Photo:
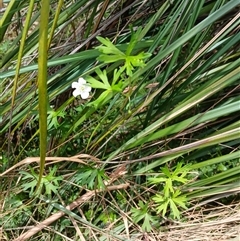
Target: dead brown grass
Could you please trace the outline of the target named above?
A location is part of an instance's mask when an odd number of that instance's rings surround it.
[[[187,213],[188,218],[188,222],[175,222],[171,224],[166,227],[165,231],[158,234],[153,234],[148,236],[145,240],[154,241],[240,241],[240,203],[238,202],[233,204],[226,206],[219,204],[219,206],[208,208],[201,208],[201,210],[191,212]]]

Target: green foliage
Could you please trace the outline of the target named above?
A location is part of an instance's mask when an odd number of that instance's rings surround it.
[[[156,207],[157,213],[162,213],[163,216],[165,216],[169,208],[170,208],[171,211],[173,215],[173,219],[174,218],[180,219],[180,212],[178,208],[178,206],[183,207],[181,208],[187,209],[186,205],[185,204],[187,203],[187,199],[186,196],[181,194],[180,190],[177,190],[173,192],[170,192],[168,196],[164,195],[157,194],[152,198],[158,206]]]
[[[94,78],[90,76],[87,76],[86,78],[89,83],[90,83],[92,88],[100,89],[104,89],[109,90],[120,92],[122,90],[121,85],[122,87],[122,79],[120,78],[122,73],[124,69],[121,68],[120,70],[115,70],[113,76],[113,78],[111,84],[109,82],[106,70],[101,71],[100,69],[96,69],[97,76],[103,81],[101,82]]]
[[[65,219],[61,220],[61,221],[59,225],[60,227],[59,226],[59,231],[62,232],[63,230],[71,225],[71,221],[68,219]]]
[[[181,166],[184,164],[182,163],[178,163],[174,171],[170,171],[167,166],[161,168],[161,172],[164,174],[163,177],[150,177],[149,180],[151,184],[158,184],[156,185],[162,184],[163,186],[163,195],[159,194],[157,194],[152,198],[158,206],[157,207],[157,213],[161,212],[164,217],[169,207],[172,212],[174,218],[176,218],[180,219],[180,213],[178,207],[179,206],[185,209],[187,209],[186,205],[187,201],[187,200],[186,196],[182,194],[179,188],[179,184],[185,184],[189,181],[186,177],[188,173],[189,169],[189,165]]]
[[[157,221],[156,217],[152,216],[149,212],[149,203],[144,204],[142,201],[139,201],[138,206],[139,204],[139,208],[132,208],[131,211],[133,220],[135,223],[139,223],[141,220],[142,224],[141,226],[143,230],[144,231],[149,232],[152,230],[153,226],[153,224],[157,222]]]
[[[0,60],[3,58],[4,54],[8,49],[11,45],[11,41],[7,40],[6,40],[0,43]]]
[[[124,61],[124,66],[120,68],[121,72],[126,71],[127,76],[132,76],[133,74],[133,70],[137,67],[144,67],[145,65],[144,61],[143,60],[148,58],[152,55],[150,53],[146,53],[142,52],[136,55],[132,56],[130,55],[134,48],[138,37],[141,32],[141,28],[140,27],[136,33],[132,33],[130,42],[125,54],[116,47],[111,42],[108,38],[105,39],[101,37],[97,37],[97,38],[103,45],[104,46],[95,47],[102,53],[98,58],[98,60],[103,62],[106,63],[114,63],[120,60]]]
[[[225,161],[211,165],[207,165],[200,168],[199,173],[199,178],[202,179],[209,177],[210,177],[217,174],[218,173],[224,172],[231,169],[231,168],[236,167],[239,165],[239,160],[237,159],[232,159],[228,161]]]
[[[50,107],[47,113],[48,113],[47,122],[48,130],[50,130],[53,126],[56,130],[58,128],[60,124],[59,123],[59,118],[64,118],[65,116],[65,112],[61,110],[56,111],[52,108]]]
[[[100,208],[98,208],[98,212],[96,213],[99,213],[98,217],[95,219],[95,223],[104,228],[108,225],[109,225],[117,220],[117,214],[112,211],[113,210],[108,210],[107,208],[103,210]],[[89,213],[89,219],[92,219],[93,215],[96,215],[93,213]]]
[[[99,97],[94,101],[89,103],[88,105],[91,106],[98,108],[104,105],[110,101],[110,100],[116,92],[121,92],[123,84],[121,78],[120,80],[120,76],[122,72],[122,70],[116,70],[114,71],[113,80],[111,84],[109,82],[106,70],[101,71],[100,69],[96,69],[96,72],[101,81],[100,81],[93,77],[89,76],[86,77],[87,81],[90,83],[92,88],[99,89],[104,89],[105,91],[101,93]]]
[[[87,167],[80,168],[77,172],[74,177],[76,183],[82,186],[86,186],[86,188],[91,189],[105,189],[105,186],[104,181],[107,181],[108,179],[108,178],[103,169],[94,168],[89,166],[85,166]]]
[[[0,216],[2,223],[13,227],[36,224],[32,220],[41,222],[58,210],[71,217],[70,224],[65,217],[51,227],[54,231],[44,230],[35,238],[58,240],[66,238],[78,241],[81,232],[85,240],[128,240],[134,240],[139,233],[134,223],[140,224],[144,231],[153,236],[168,225],[164,216],[188,221],[189,216],[179,212],[189,206],[198,212],[193,206],[200,203],[206,203],[214,198],[228,196],[230,205],[239,187],[239,143],[239,50],[238,13],[236,9],[239,3],[233,0],[195,1],[184,0],[166,1],[134,1],[129,5],[122,1],[68,1],[31,1],[4,1],[7,7],[0,20],[0,158],[0,179],[0,205],[4,199],[4,209]],[[40,181],[41,194],[45,194],[42,199],[36,196],[32,204],[28,204],[29,196],[33,195],[37,182],[46,167],[43,160],[45,154],[49,156],[82,158],[86,165],[70,162],[53,163],[52,169]],[[93,87],[88,99],[73,98],[71,86],[81,76]],[[126,189],[107,190],[106,186],[110,181],[106,174],[110,175],[126,164],[124,174],[120,173],[110,186],[121,188],[126,182],[131,185]],[[81,203],[81,207],[70,211],[64,207],[88,193],[89,189],[96,190],[95,195]],[[41,151],[41,170],[22,165],[21,161],[27,157],[40,156]],[[18,232],[3,229],[8,240],[16,239]],[[71,223],[77,220],[80,233]],[[50,16],[46,17],[48,12],[42,3],[50,7]],[[20,181],[12,172],[22,174]],[[12,167],[7,174],[2,173]]]
[[[32,213],[30,209],[25,205],[23,201],[24,197],[23,195],[15,194],[12,193],[5,201],[5,211],[7,211],[7,215],[5,215],[0,219],[0,223],[1,227],[8,228],[18,228],[20,224],[23,227],[32,215]],[[9,212],[9,210],[12,210],[12,212]]]
[[[44,188],[44,193],[49,196],[50,196],[54,193],[57,193],[59,186],[59,182],[62,181],[62,177],[60,176],[55,176],[57,169],[57,168],[55,165],[52,169],[50,168],[49,174],[45,176],[42,177],[39,190],[38,189],[37,193],[41,193]],[[34,193],[38,179],[38,176],[32,168],[30,168],[31,172],[32,173],[24,172],[26,171],[21,171],[21,174],[23,174],[23,176],[22,180],[26,180],[31,179],[27,182],[23,182],[22,185],[23,190],[26,191],[29,189],[30,189],[29,194],[29,196],[32,196]]]

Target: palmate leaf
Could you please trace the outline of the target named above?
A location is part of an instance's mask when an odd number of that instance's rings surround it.
[[[57,169],[56,165],[54,168],[50,169],[50,171],[48,175],[42,177],[38,192],[37,190],[37,193],[41,193],[43,187],[44,189],[45,194],[50,195],[51,195],[52,191],[53,193],[57,193],[59,187],[59,183],[62,179],[62,177],[60,176],[56,177],[55,174]],[[30,189],[29,196],[30,194],[30,196],[34,194],[34,190],[36,186],[38,178],[38,173],[37,175],[31,167],[31,174],[27,172],[23,171],[20,172],[24,175],[22,179],[25,180],[30,179],[30,182],[24,182],[22,185],[23,190],[25,191],[29,189]]]
[[[174,193],[172,198],[173,202],[185,209],[187,209],[186,205],[185,205],[187,201],[187,199],[186,195],[181,194],[180,190],[176,190],[175,193]]]
[[[144,67],[145,65],[144,61],[143,60],[151,56],[151,54],[142,52],[136,55],[132,56],[129,54],[133,51],[132,50],[136,44],[136,37],[132,37],[129,45],[126,54],[122,52],[116,47],[114,46],[108,38],[105,39],[101,37],[98,37],[98,39],[101,43],[105,45],[106,46],[99,46],[95,48],[99,50],[99,51],[103,53],[97,59],[102,62],[107,63],[112,63],[116,62],[120,60],[124,60],[125,61],[124,66],[120,68],[122,73],[123,70],[126,70],[126,74],[131,77],[133,73],[133,70],[137,67]],[[138,33],[139,35],[139,30]]]
[[[182,163],[178,163],[174,171],[172,172],[170,172],[169,168],[166,166],[161,168],[161,170],[166,177],[151,177],[147,180],[149,180],[151,184],[159,184],[164,183],[164,195],[165,197],[169,197],[170,195],[170,193],[174,193],[173,184],[174,181],[179,182],[184,184],[188,182],[188,180],[187,178],[183,178],[187,175],[189,168],[189,166],[187,165],[182,167]]]
[[[89,84],[90,82],[91,87],[97,89],[104,89],[109,90],[111,89],[111,85],[109,83],[107,74],[106,70],[101,71],[100,67],[99,69],[98,67],[95,71],[100,79],[102,81],[100,81],[95,78],[91,76],[86,76],[85,79],[86,79]]]
[[[152,198],[154,202],[158,204],[157,208],[156,206],[157,213],[162,213],[163,216],[165,216],[168,208],[169,202],[169,198],[165,198],[165,197],[159,194],[157,194]]]
[[[90,76],[88,76],[84,78],[86,79],[89,84],[90,82],[91,87],[97,89],[108,89],[109,87],[110,86],[106,85],[100,81]]]
[[[133,208],[131,209],[133,220],[137,223],[143,219],[144,219],[146,213],[139,209]]]
[[[184,167],[182,162],[178,162],[180,163],[177,163],[177,165],[173,173],[173,175],[181,175],[181,177],[182,177],[186,176],[190,168],[190,167],[189,163],[188,165],[184,165]]]
[[[32,178],[34,177],[29,177],[33,180],[29,182],[24,182],[22,185],[23,190],[25,191],[29,189],[30,189],[29,194],[29,196],[32,196],[34,192],[35,187],[37,183],[37,180],[35,179]],[[26,175],[23,179],[23,180],[28,178],[26,173],[22,172],[22,174],[26,174]],[[42,187],[41,185],[40,190]]]
[[[180,219],[180,213],[177,207],[172,199],[169,199],[170,208],[173,214],[173,217],[179,219]]]
[[[85,186],[90,189],[93,189],[97,187],[99,189],[104,189],[105,187],[104,181],[109,179],[107,175],[105,173],[103,169],[99,169],[91,167],[82,167],[84,168],[80,168],[77,173],[76,173],[74,178],[76,182],[80,185]]]
[[[188,179],[186,178],[181,177],[183,176],[173,176],[172,179],[174,181],[180,182],[184,184],[188,182]]]
[[[132,72],[135,68],[136,67],[144,67],[145,65],[144,61],[142,60],[151,56],[151,54],[142,52],[137,55],[135,56],[126,56],[125,61],[124,67],[126,70],[126,72],[128,76],[132,76],[133,72]]]
[[[95,70],[97,71],[96,72],[101,81],[97,80],[98,79],[91,77],[93,76],[87,76],[86,79],[89,84],[90,82],[91,87],[97,89],[104,89],[110,91],[122,92],[122,81],[120,77],[122,73],[124,70],[123,68],[117,69],[115,69],[113,79],[111,85],[109,82],[106,70],[101,71],[99,68]]]
[[[128,76],[132,76],[134,68],[133,64],[132,66],[131,58],[130,57],[126,57],[125,63],[123,67],[126,69],[126,73]]]
[[[185,184],[188,180],[187,178],[184,178],[187,174],[189,170],[190,166],[191,165],[185,165],[182,167],[183,162],[179,162],[175,168],[175,170],[171,172],[170,171],[168,167],[166,166],[162,168],[161,169],[162,172],[169,178],[173,181],[177,181]]]
[[[180,214],[179,210],[177,206],[179,206],[185,209],[187,209],[186,205],[187,199],[185,195],[181,195],[181,194],[180,190],[176,190],[173,194],[172,192],[171,195],[167,197],[168,196],[163,196],[159,194],[157,194],[152,198],[154,202],[158,204],[157,208],[156,206],[157,213],[162,213],[163,216],[165,216],[168,209],[168,207],[171,211],[174,217],[180,219]]]
[[[106,46],[99,46],[95,48],[97,49],[104,54],[110,54],[114,56],[120,56],[118,57],[123,56],[121,57],[125,58],[125,54],[121,51],[114,45],[112,43],[108,38],[105,38],[105,39],[99,36],[95,38],[99,39],[97,40],[100,42],[104,45]]]
[[[150,232],[152,229],[152,224],[155,220],[154,221],[154,217],[147,213],[146,212],[144,219],[144,223],[143,221],[142,227],[143,231]]]
[[[174,218],[180,219],[180,213],[178,207],[177,209],[177,205],[185,209],[187,209],[186,205],[185,204],[187,201],[187,199],[185,195],[181,195],[181,192],[178,190],[176,190],[176,191],[173,195],[171,199],[169,199],[170,207],[171,210],[173,214]]]
[[[60,117],[64,118],[65,114],[66,113],[62,110],[60,111],[56,111],[51,108],[50,108],[47,113],[48,113],[47,124],[48,130],[49,130],[54,126],[56,130],[59,126],[59,121],[58,123],[59,117]]]
[[[166,166],[164,167],[162,167],[161,170],[169,179],[170,177],[171,179],[172,175],[168,167]]]
[[[22,185],[23,190],[25,191],[29,189],[30,189],[30,193],[29,194],[30,196],[33,195],[35,187],[36,187],[38,176],[35,172],[33,168],[29,167],[31,171],[31,173],[25,171],[21,171],[19,172],[23,175],[22,180],[25,180],[29,179],[32,181],[28,182],[24,182]],[[39,190],[43,187],[41,185],[41,188]]]
[[[111,88],[110,84],[109,83],[107,74],[106,70],[101,71],[99,68],[95,70],[97,71],[96,72],[99,77],[102,81],[106,87]]]
[[[123,84],[124,84],[123,81],[119,81],[117,84],[113,85],[112,84],[112,88],[111,86],[113,92],[117,92],[120,93],[121,92],[122,94]]]
[[[49,195],[53,192],[53,193],[57,193],[59,186],[58,181],[62,180],[60,179],[62,178],[56,177],[56,180],[53,180],[54,184],[53,183],[48,181],[47,178],[43,177],[42,184],[40,185],[45,187],[45,192],[48,196]]]
[[[155,218],[151,215],[149,214],[148,209],[148,203],[145,204],[141,201],[139,201],[139,208],[132,208],[131,211],[132,215],[131,215],[134,221],[134,222],[138,223],[143,220],[142,229],[145,231],[150,232],[152,229],[152,225],[155,221]]]

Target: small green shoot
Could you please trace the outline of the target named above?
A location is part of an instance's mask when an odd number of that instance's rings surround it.
[[[168,209],[170,206],[170,210],[172,211],[174,219],[175,218],[180,219],[180,214],[179,210],[177,206],[179,206],[185,209],[187,209],[187,207],[185,205],[187,201],[187,199],[185,195],[181,195],[181,192],[178,190],[174,191],[176,192],[171,193],[168,197],[158,194],[157,194],[152,198],[155,203],[159,205],[159,206],[156,207],[157,213],[162,213],[163,216],[165,216]]]
[[[163,189],[163,195],[161,194],[157,194],[153,197],[153,201],[159,206],[156,208],[158,213],[162,212],[162,215],[165,216],[169,207],[172,212],[174,218],[180,219],[180,213],[178,207],[179,206],[185,209],[186,209],[186,207],[187,199],[185,195],[181,195],[181,191],[179,189],[179,185],[180,183],[185,184],[189,181],[186,177],[186,174],[187,176],[189,170],[189,166],[188,165],[182,166],[182,163],[178,163],[174,171],[172,172],[169,170],[167,166],[166,166],[160,169],[164,175],[163,177],[153,177],[149,178],[150,183],[153,184],[163,184],[164,188]]]

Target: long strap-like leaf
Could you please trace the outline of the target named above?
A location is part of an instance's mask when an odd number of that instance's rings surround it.
[[[14,78],[13,89],[12,93],[11,106],[10,122],[9,133],[9,137],[11,134],[11,129],[12,119],[14,108],[16,96],[18,82],[18,78],[20,71],[22,60],[24,53],[25,40],[26,40],[32,14],[34,5],[34,0],[31,0],[29,4],[29,7],[25,23],[23,30],[22,38],[21,39],[17,62],[16,70]],[[10,150],[10,146],[11,142],[8,142],[8,150]]]
[[[41,3],[40,21],[39,44],[39,48],[38,71],[38,84],[39,106],[39,119],[40,141],[40,164],[39,177],[36,189],[36,192],[40,186],[44,170],[46,153],[47,143],[47,104],[48,100],[47,91],[47,69],[48,35],[48,28],[50,1],[46,0],[42,0]]]

